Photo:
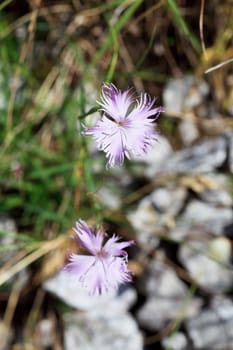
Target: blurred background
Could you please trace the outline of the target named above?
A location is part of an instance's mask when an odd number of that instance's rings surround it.
[[[233,0],[202,0],[198,1],[176,0],[116,0],[102,1],[60,0],[0,0],[0,270],[0,350],[57,350],[143,350],[157,349],[174,350],[233,350],[233,281],[232,258],[233,221],[232,198],[233,164]],[[105,155],[97,150],[94,141],[81,135],[82,125],[92,126],[100,116],[97,103],[103,82],[113,83],[120,89],[131,87],[139,94],[145,91],[157,97],[156,104],[166,109],[157,121],[158,141],[144,159],[126,161],[123,167],[107,170]],[[134,274],[133,283],[110,295],[90,298],[76,283],[60,273],[69,253],[78,249],[69,238],[75,222],[79,217],[91,224],[103,224],[110,235],[115,232],[125,239],[135,239],[136,245],[129,249],[129,265]]]

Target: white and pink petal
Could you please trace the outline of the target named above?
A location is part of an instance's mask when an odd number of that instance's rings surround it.
[[[120,238],[119,236],[113,235],[112,237],[108,239],[102,249],[103,252],[110,255],[115,257],[120,256],[127,256],[127,252],[123,250],[125,249],[124,248],[128,247],[134,244],[134,242],[133,240],[129,241],[126,241],[118,242]]]

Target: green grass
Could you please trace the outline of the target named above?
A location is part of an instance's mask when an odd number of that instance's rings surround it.
[[[167,8],[171,13],[172,15],[172,19],[179,29],[191,43],[194,49],[199,53],[201,53],[201,47],[199,39],[196,36],[189,27],[188,25],[181,14],[181,12],[175,0],[167,0],[166,4]]]

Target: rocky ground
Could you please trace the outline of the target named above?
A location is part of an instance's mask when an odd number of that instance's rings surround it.
[[[117,294],[99,297],[90,297],[72,280],[61,272],[43,282],[40,291],[59,303],[59,300],[72,307],[72,311],[63,312],[59,321],[47,314],[37,323],[34,337],[39,349],[59,348],[59,343],[64,342],[65,350],[74,350],[77,343],[80,350],[99,349],[120,350],[127,345],[127,350],[153,349],[192,350],[233,350],[233,301],[232,294],[233,280],[232,257],[232,234],[233,220],[232,197],[233,147],[233,128],[227,127],[223,132],[201,139],[198,124],[204,124],[207,120],[212,125],[222,122],[216,111],[210,116],[208,111],[209,87],[207,83],[190,76],[177,80],[171,80],[165,87],[163,93],[163,102],[168,116],[170,111],[183,116],[179,123],[179,137],[184,146],[175,150],[166,136],[159,134],[157,143],[142,163],[136,163],[135,176],[131,177],[123,173],[120,180],[127,190],[139,178],[144,178],[145,185],[139,188],[139,198],[128,206],[127,218],[136,233],[136,247],[130,251],[130,265],[135,274],[134,281],[130,286],[126,286]],[[120,195],[115,193],[113,183],[100,193],[107,207],[116,210],[122,205]],[[12,219],[1,218],[1,228],[16,232],[16,224]],[[0,329],[6,343],[11,340],[13,330]],[[2,238],[1,246],[14,244],[16,237],[12,236]],[[18,278],[18,289],[23,288],[27,274],[26,269]],[[8,253],[0,252],[0,258],[3,263],[10,258]],[[120,181],[117,174],[113,182]],[[1,345],[1,350],[9,347]]]
[[[203,26],[206,49],[201,33],[200,3],[190,4],[186,1],[109,1],[106,8],[100,1],[24,1],[20,7],[12,0],[0,5],[0,121],[1,153],[0,206],[0,350],[233,350],[233,266],[232,251],[233,229],[233,80],[232,45],[233,29],[231,0],[213,1],[214,6],[204,6]],[[106,171],[104,154],[98,151],[91,140],[85,142],[81,141],[79,119],[87,124],[99,115],[93,111],[104,76],[122,88],[133,86],[138,93],[145,91],[158,98],[157,103],[165,108],[157,121],[158,141],[144,159],[127,162],[122,168]],[[84,215],[94,222],[96,208],[109,234],[115,232],[125,239],[134,239],[137,244],[129,249],[129,265],[134,277],[132,283],[109,295],[90,297],[76,281],[61,272],[68,252],[75,249],[68,238],[73,221]],[[223,63],[222,67],[213,68],[216,63]],[[1,8],[9,4],[2,16]]]

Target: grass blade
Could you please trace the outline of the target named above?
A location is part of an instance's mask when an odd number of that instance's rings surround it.
[[[189,28],[182,16],[179,8],[175,0],[167,0],[167,5],[168,11],[169,9],[173,16],[172,18],[181,31],[184,33],[188,40],[190,40],[191,43],[194,49],[199,53],[201,52],[201,46],[199,41],[192,31]]]

